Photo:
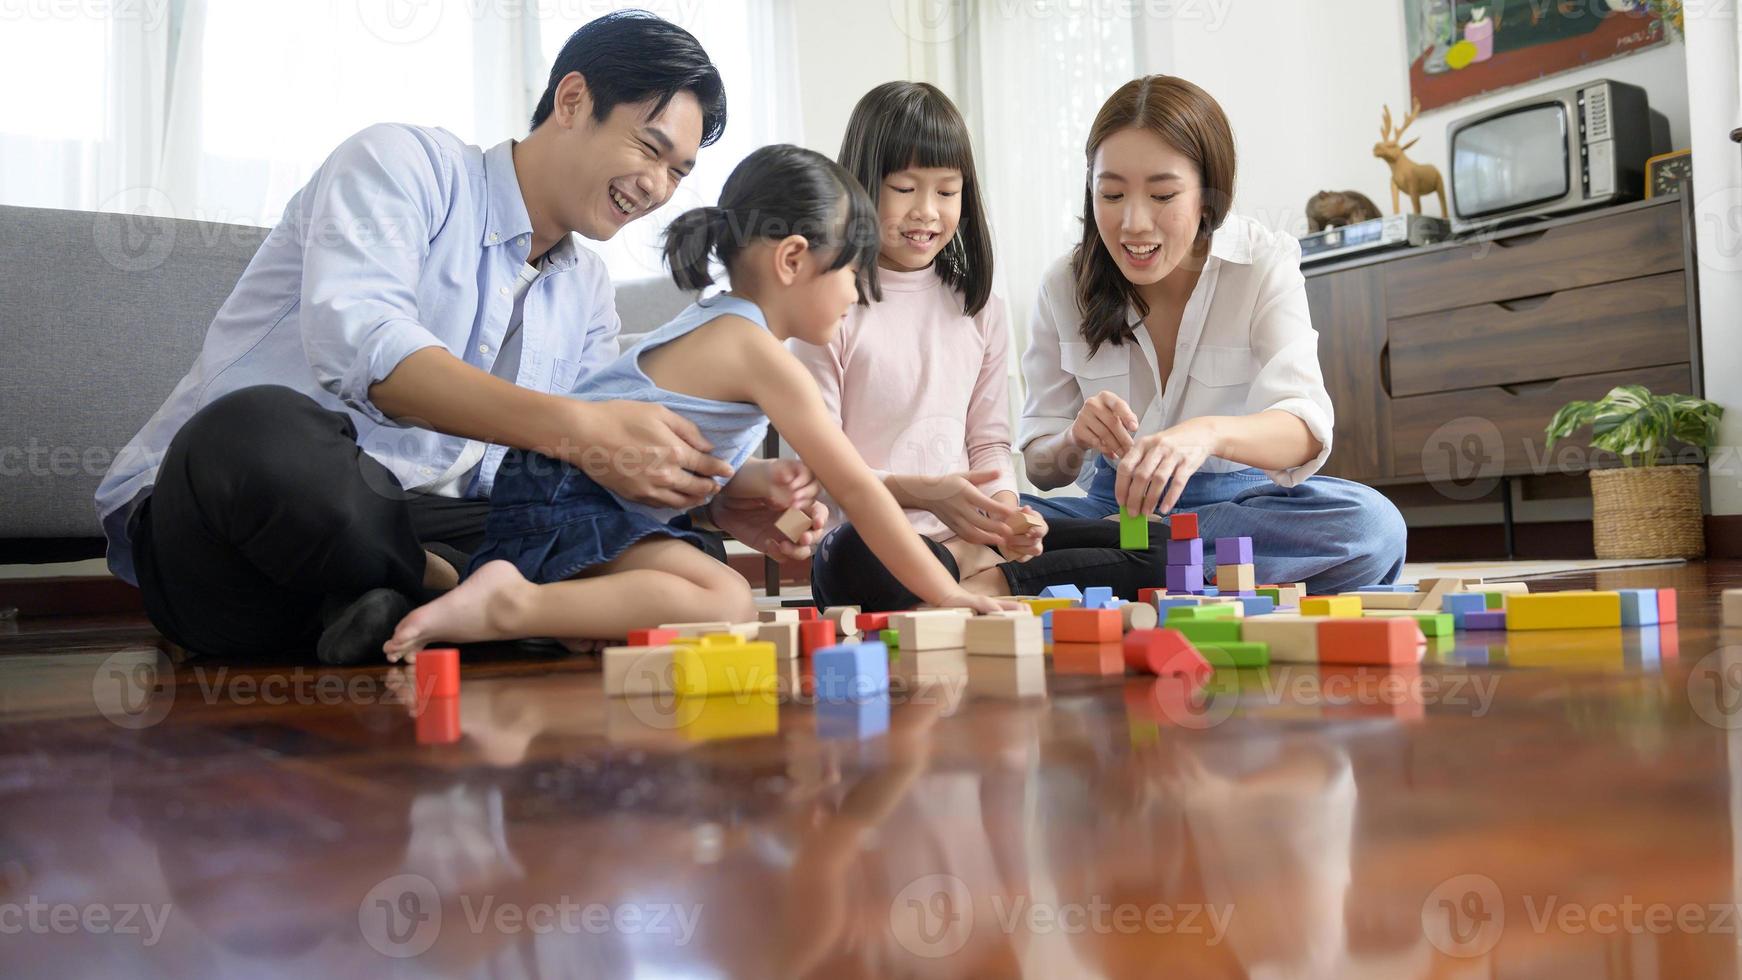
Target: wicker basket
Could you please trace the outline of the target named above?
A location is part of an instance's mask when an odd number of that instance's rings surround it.
[[[1593,500],[1594,547],[1597,558],[1701,558],[1706,553],[1701,491],[1702,468],[1690,465],[1601,469],[1590,471]]]

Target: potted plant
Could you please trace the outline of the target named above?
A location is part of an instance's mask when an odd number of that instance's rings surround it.
[[[1590,446],[1616,454],[1621,466],[1591,469],[1595,554],[1601,558],[1703,557],[1705,551],[1700,466],[1688,464],[1669,465],[1672,443],[1705,453],[1715,444],[1722,408],[1710,401],[1677,394],[1655,395],[1641,385],[1616,386],[1597,402],[1571,401],[1559,410],[1546,428],[1549,448],[1587,424],[1592,427]]]

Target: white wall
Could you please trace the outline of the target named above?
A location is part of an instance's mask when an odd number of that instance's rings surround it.
[[[1401,121],[1409,101],[1402,4],[1397,0],[1339,0],[1335,17],[1324,16],[1327,5],[1300,3],[1239,3],[1225,2],[1216,15],[1149,21],[1148,70],[1181,75],[1201,85],[1219,100],[1232,121],[1241,158],[1235,210],[1274,228],[1305,232],[1304,202],[1318,190],[1358,190],[1390,212],[1389,168],[1370,153],[1379,138],[1380,106],[1389,103],[1395,120]],[[1409,158],[1448,170],[1444,137],[1448,123],[1493,106],[1590,79],[1605,77],[1646,87],[1652,106],[1668,117],[1675,146],[1688,147],[1689,133],[1685,46],[1680,41],[1421,114],[1404,138],[1421,137]],[[1437,215],[1437,203],[1424,200],[1424,212]]]
[[[841,2],[837,0],[793,0],[799,47],[800,100],[805,146],[834,157],[838,152],[850,110],[869,89],[885,81],[922,77],[910,74],[910,43],[887,2]]]

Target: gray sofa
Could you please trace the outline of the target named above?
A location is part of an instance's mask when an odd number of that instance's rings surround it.
[[[0,206],[0,477],[0,564],[74,560],[102,555],[103,547],[93,502],[94,491],[109,462],[158,407],[193,362],[209,323],[267,233],[264,228],[114,214]],[[669,320],[690,301],[668,278],[618,283],[617,303],[626,339]]]

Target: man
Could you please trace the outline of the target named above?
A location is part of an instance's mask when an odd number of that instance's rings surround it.
[[[214,319],[195,365],[112,466],[96,493],[114,573],[141,586],[150,620],[168,637],[195,653],[242,657],[316,654],[326,664],[381,658],[381,644],[413,604],[454,584],[481,535],[496,469],[508,447],[536,450],[583,468],[601,483],[629,497],[666,506],[708,506],[711,521],[786,558],[807,554],[811,538],[781,549],[771,524],[784,505],[817,509],[809,474],[793,464],[758,463],[714,502],[715,479],[733,475],[689,421],[653,404],[581,402],[561,395],[619,353],[613,291],[602,262],[571,235],[603,240],[664,204],[725,125],[726,99],[719,73],[693,35],[648,13],[624,12],[597,19],[575,32],[558,55],[526,138],[482,150],[437,129],[385,124],[368,128],[340,145],[296,195]]]

